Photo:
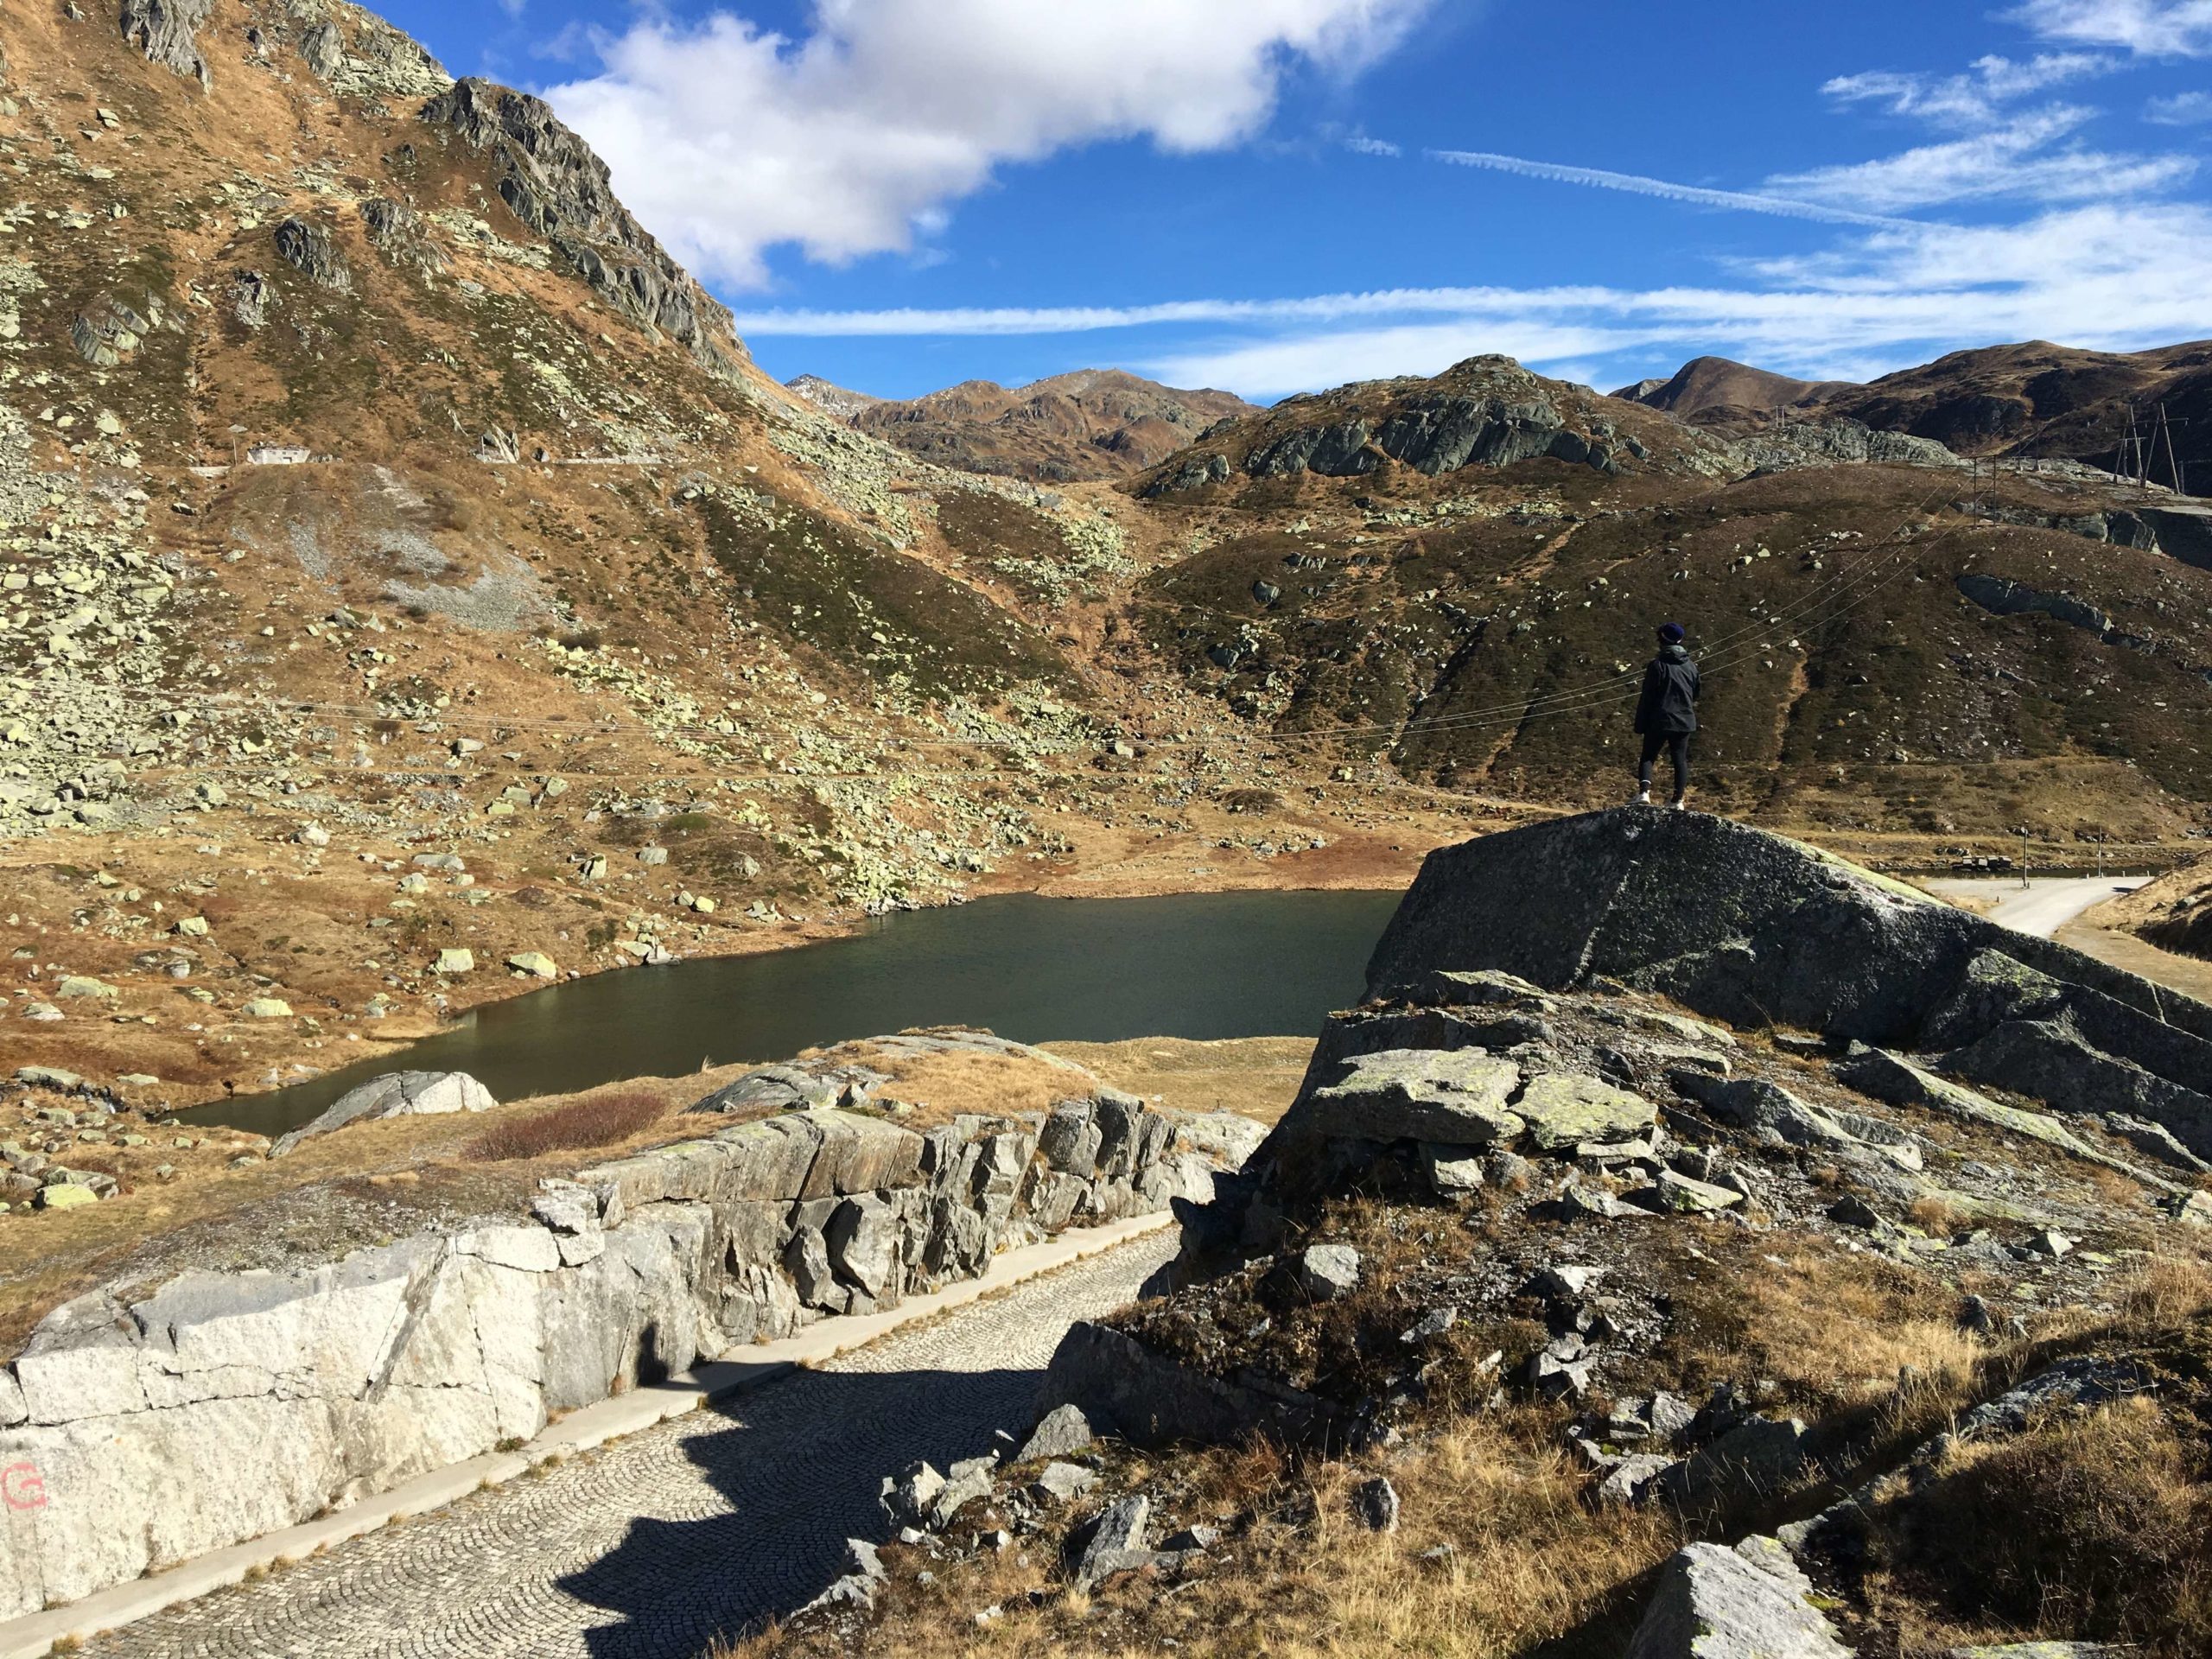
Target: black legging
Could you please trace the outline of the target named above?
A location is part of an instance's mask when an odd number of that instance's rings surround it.
[[[1686,796],[1689,772],[1689,751],[1691,733],[1650,733],[1643,734],[1638,775],[1640,791],[1649,793],[1655,762],[1662,747],[1670,753],[1675,779],[1675,798],[1681,799]]]

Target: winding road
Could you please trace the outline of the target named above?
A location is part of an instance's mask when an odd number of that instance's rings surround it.
[[[2018,931],[2048,938],[2095,905],[2144,885],[2147,878],[2094,877],[2091,878],[2031,878],[2024,888],[2018,879],[1966,879],[1927,881],[1929,890],[1949,898],[1994,900],[1993,906],[1980,912],[1989,919]]]
[[[844,1539],[881,1537],[880,1479],[920,1457],[938,1465],[991,1449],[995,1430],[1020,1434],[1031,1425],[1043,1369],[1070,1324],[1124,1304],[1177,1248],[1173,1229],[1142,1236],[728,1401],[714,1402],[530,1477],[478,1492],[432,1513],[365,1535],[263,1580],[189,1601],[85,1645],[99,1659],[692,1659],[715,1640],[804,1605],[846,1569]]]

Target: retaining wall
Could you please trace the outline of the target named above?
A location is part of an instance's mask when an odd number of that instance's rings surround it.
[[[188,1272],[130,1305],[99,1292],[56,1308],[0,1376],[0,1618],[49,1607],[346,1504],[429,1471],[531,1437],[558,1414],[830,1316],[882,1309],[913,1292],[980,1274],[997,1251],[1062,1230],[1210,1198],[1214,1169],[1239,1162],[1262,1132],[1247,1119],[1171,1117],[1108,1090],[1036,1118],[965,1118],[920,1135],[883,1119],[830,1108],[795,1110],[544,1184],[529,1220],[416,1236],[295,1271]]]

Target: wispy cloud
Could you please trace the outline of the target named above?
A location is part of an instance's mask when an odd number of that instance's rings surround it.
[[[1918,147],[1881,159],[1777,175],[1767,181],[1775,188],[1876,213],[1997,198],[2019,198],[2048,204],[2138,196],[2167,188],[2192,175],[2197,163],[2190,156],[2112,154],[2073,144],[2053,149],[2053,143],[2073,135],[2097,113],[2084,107],[2059,105],[2019,114],[2001,125],[1952,141]]]
[[[1356,153],[1382,157],[1395,158],[1403,156],[1402,145],[1363,135],[1356,135],[1344,140],[1344,148]]]
[[[1834,205],[1792,200],[1772,195],[1713,189],[1645,176],[1588,168],[1563,165],[1491,152],[1433,149],[1422,152],[1430,159],[1458,166],[1487,169],[1529,178],[1624,193],[1722,209],[1821,222],[1878,228],[1909,226],[1910,222]]]
[[[1833,78],[1820,89],[1825,96],[1840,104],[1876,103],[1885,106],[1889,113],[1955,125],[1975,126],[1999,119],[2005,105],[2065,82],[2108,71],[2115,66],[2110,57],[2088,53],[2043,54],[2024,63],[1993,54],[1975,60],[1966,73],[1945,77],[1916,72],[1872,71]]]
[[[735,319],[741,334],[757,336],[858,337],[1050,334],[1198,324],[1325,323],[1369,318],[1477,312],[1496,305],[1518,305],[1530,290],[1489,287],[1424,287],[1337,293],[1302,297],[1238,300],[1204,298],[1138,306],[912,308],[835,312],[773,308],[741,314]],[[1542,291],[1562,304],[1601,303],[1612,290],[1601,287],[1563,287]]]
[[[2187,126],[2212,122],[2212,92],[2196,91],[2150,99],[2145,109],[2144,118],[2153,124],[2170,126]]]
[[[2128,349],[2212,334],[2212,210],[2198,204],[2101,204],[2055,211],[2016,226],[1916,226],[1877,232],[1836,251],[1750,265],[1743,286],[1412,288],[1281,298],[1198,299],[1152,306],[764,314],[740,320],[745,332],[820,335],[1001,334],[1127,330],[1139,340],[1116,355],[1173,384],[1225,385],[1255,397],[1397,373],[1432,373],[1467,355],[1495,350],[1587,378],[1606,362],[1659,366],[1700,352],[1718,352],[1810,378],[1859,378],[1966,341],[2052,338],[2106,349]],[[1211,338],[1145,346],[1142,330],[1209,327]]]
[[[2117,48],[2144,57],[2212,56],[2212,0],[2027,0],[2006,16],[2045,39],[2090,46]]]

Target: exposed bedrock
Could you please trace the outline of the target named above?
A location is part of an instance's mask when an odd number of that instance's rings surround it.
[[[2045,1101],[2061,1111],[2125,1112],[2160,1125],[2198,1156],[2212,1154],[2212,1007],[2050,941],[2021,935],[1795,842],[1713,817],[1630,808],[1567,818],[1480,838],[1432,854],[1378,946],[1367,974],[1370,1001],[1438,1002],[1438,976],[1454,970],[1499,969],[1558,991],[1611,978],[1742,1026],[1786,1025],[1885,1048],[1923,1051],[1933,1069]]]

